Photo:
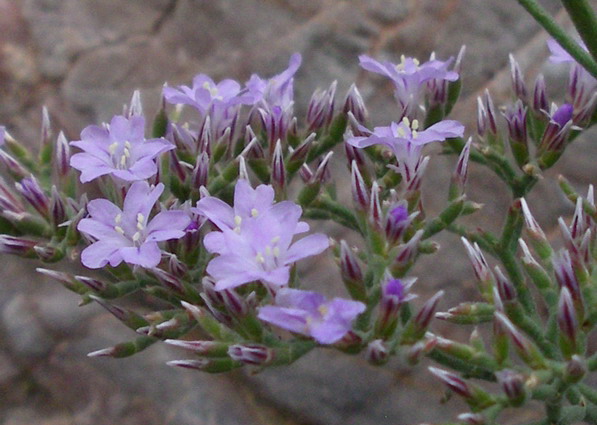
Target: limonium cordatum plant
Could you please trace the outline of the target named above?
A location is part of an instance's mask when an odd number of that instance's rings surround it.
[[[171,366],[217,374],[246,366],[254,371],[291,364],[313,349],[330,349],[363,356],[371,364],[381,366],[396,356],[414,368],[425,357],[435,364],[428,369],[451,393],[463,399],[469,408],[452,420],[460,424],[492,424],[501,422],[502,412],[539,402],[545,406],[540,424],[597,423],[597,392],[587,381],[597,369],[597,355],[588,343],[597,324],[597,212],[592,184],[579,194],[563,176],[558,179],[561,190],[570,201],[571,220],[557,219],[561,237],[553,245],[535,219],[526,196],[580,134],[597,121],[597,45],[595,12],[583,1],[563,1],[582,39],[570,38],[533,0],[518,0],[554,38],[547,42],[551,61],[571,67],[566,94],[552,103],[541,75],[530,89],[514,57],[510,57],[513,101],[497,108],[488,90],[478,100],[477,126],[469,129],[449,116],[461,92],[464,47],[451,59],[401,57],[394,62],[360,55],[359,66],[391,84],[395,99],[395,120],[374,126],[357,87],[353,84],[344,97],[336,95],[337,83],[314,93],[303,117],[295,115],[293,80],[303,63],[300,54],[291,55],[286,69],[271,77],[253,75],[244,83],[228,79],[217,82],[205,74],[196,75],[190,86],[164,86],[159,112],[150,116],[143,112],[139,92],[134,92],[130,105],[107,123],[85,127],[78,140],[68,141],[62,133],[53,138],[48,111],[44,109],[38,159],[0,125],[0,252],[39,260],[49,265],[36,269],[81,296],[82,304],[97,302],[137,334],[132,340],[88,354],[115,358],[131,356],[160,341],[180,348],[185,359],[169,361]],[[424,255],[443,255],[433,236],[446,231],[458,234],[469,257],[479,297],[439,309],[444,290],[422,300],[424,279],[414,275],[413,266]],[[462,216],[483,213],[482,206],[466,196],[468,167],[487,167],[511,192],[511,201],[499,234],[463,225]],[[425,171],[433,160],[428,144],[455,158],[444,207],[437,216],[426,211],[422,195]],[[335,290],[313,275],[306,280],[301,265],[332,256],[345,291],[330,297],[323,294]],[[468,342],[455,341],[433,331],[433,319],[473,328]],[[82,264],[89,272],[77,276],[50,266],[60,261]],[[315,222],[343,228],[350,242],[330,238]],[[121,298],[142,293],[143,313],[129,309]]]

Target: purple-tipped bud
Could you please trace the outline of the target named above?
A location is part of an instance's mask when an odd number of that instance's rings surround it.
[[[0,150],[0,162],[6,170],[7,169],[15,178],[15,179],[19,180],[26,177],[30,175],[30,173],[14,158],[3,150]]]
[[[42,119],[40,137],[40,145],[42,148],[49,145],[51,142],[52,132],[50,118],[48,110],[46,106],[42,106]]]
[[[509,55],[510,67],[510,71],[512,83],[512,87],[515,94],[518,99],[522,100],[526,100],[528,94],[527,90],[522,73],[520,69],[519,65],[512,54]]]
[[[56,187],[57,186],[52,186],[50,202],[50,214],[51,220],[54,226],[57,227],[67,220],[66,212],[66,207],[64,202],[61,196]]]
[[[477,97],[477,133],[482,139],[486,133],[488,128],[488,124],[487,111],[481,97]]]
[[[521,405],[524,401],[526,397],[524,378],[522,375],[512,370],[506,369],[505,370],[499,371],[495,373],[502,390],[506,395],[512,405],[517,406]]]
[[[374,181],[372,185],[371,192],[369,210],[369,220],[377,229],[381,228],[382,218],[382,213],[380,201],[379,196],[380,189],[377,181]]]
[[[355,147],[345,142],[344,145],[345,152],[349,167],[353,163],[351,162],[356,161],[358,167],[363,167],[365,163],[365,159],[364,155],[363,150]],[[348,131],[348,135],[345,136],[345,141],[352,136],[352,132]]]
[[[249,175],[247,167],[245,158],[243,156],[239,156],[237,157],[239,164],[239,170],[238,179],[240,180],[244,180],[249,181]]]
[[[292,153],[289,159],[289,163],[296,162],[301,162],[305,160],[310,149],[312,144],[316,137],[316,133],[311,133]]]
[[[35,177],[32,176],[22,179],[20,183],[15,183],[16,190],[44,217],[48,217],[49,215],[50,200],[49,199],[39,184]]]
[[[271,176],[271,180],[274,185],[281,189],[285,188],[286,180],[286,169],[285,167],[281,141],[282,140],[278,139],[275,148],[272,160],[271,168],[272,168]]]
[[[384,228],[388,242],[392,244],[398,243],[414,217],[419,214],[416,212],[409,216],[407,207],[405,203],[401,203],[390,208],[386,215],[385,224]]]
[[[584,358],[580,356],[575,354],[571,358],[567,363],[564,373],[564,381],[568,383],[575,383],[580,381],[586,375],[588,371],[587,364]]]
[[[407,264],[415,258],[418,253],[418,246],[424,233],[424,229],[420,229],[415,233],[409,241],[402,245],[398,247],[396,258],[394,264],[399,266],[403,266]]]
[[[351,188],[353,200],[357,208],[363,211],[367,211],[370,205],[369,190],[366,185],[355,160],[351,165]]]
[[[444,291],[440,290],[434,295],[429,299],[427,300],[421,309],[418,313],[414,320],[414,324],[416,328],[420,331],[424,331],[428,328],[431,321],[434,316],[435,311],[440,300],[444,296]]]
[[[185,182],[187,175],[187,169],[186,164],[179,160],[174,150],[169,151],[170,157],[170,167],[173,173],[181,182]]]
[[[547,125],[539,144],[539,154],[545,153],[562,152],[565,146],[568,136],[573,125],[572,116],[573,118],[573,106],[570,104],[564,104],[557,108],[553,107],[551,111],[549,123]]]
[[[307,111],[306,118],[309,125],[309,131],[311,131],[327,127],[330,123],[334,114],[335,96],[337,81],[334,81],[327,90],[322,91],[318,89],[312,95]]]
[[[562,248],[553,260],[553,265],[556,278],[560,288],[567,288],[576,307],[577,311],[582,310],[582,297],[579,283],[574,271],[570,255],[568,251]]]
[[[188,268],[185,263],[179,260],[176,255],[170,255],[168,263],[168,269],[172,275],[181,278],[187,274]]]
[[[70,170],[70,146],[63,132],[61,131],[58,136],[56,140],[55,147],[55,154],[54,165],[58,176],[65,176]]]
[[[230,346],[228,350],[228,355],[234,360],[246,364],[260,366],[265,365],[272,361],[274,357],[274,351],[265,346],[256,344],[236,344]]]
[[[429,332],[425,338],[425,339],[419,341],[412,345],[408,350],[406,356],[407,360],[410,365],[415,365],[419,363],[422,359],[425,356],[429,353],[436,347],[437,343],[437,338],[431,334]]]
[[[442,381],[450,390],[459,395],[467,399],[472,399],[473,395],[467,383],[461,378],[455,374],[445,370],[434,367],[428,367],[429,371]]]
[[[26,257],[31,257],[35,256],[34,248],[38,242],[31,240],[15,237],[8,235],[0,235],[0,253],[5,254],[9,254],[21,256]]]
[[[330,160],[334,152],[328,152],[321,162],[318,166],[311,181],[318,183],[323,184],[330,180],[331,176],[330,169],[329,170],[330,164]]]
[[[230,358],[198,358],[200,359],[178,360],[165,362],[168,366],[200,371],[210,373],[219,373],[226,372],[238,367],[242,366],[242,364],[237,362]]]
[[[340,245],[340,268],[343,279],[347,281],[356,282],[362,282],[363,278],[362,270],[356,257],[353,252],[348,245],[345,240],[341,240]]]
[[[382,284],[381,293],[381,298],[379,306],[378,318],[376,324],[376,330],[379,335],[388,337],[392,334],[396,327],[398,319],[398,313],[400,308],[403,303],[411,300],[417,296],[407,293],[416,280],[416,278],[400,279],[394,278],[388,274]]]
[[[6,183],[4,179],[0,176],[0,211],[4,210],[8,210],[17,213],[26,212],[21,202],[17,196],[13,192]]]
[[[202,153],[205,152],[209,156],[211,156],[212,150],[212,138],[211,121],[209,116],[207,115],[199,132],[198,139],[197,144],[198,142],[198,152]]]
[[[48,245],[37,245],[33,248],[39,259],[45,262],[54,262],[63,257],[61,250],[54,246]]]
[[[265,153],[262,146],[258,139],[259,138],[254,137],[245,147],[239,156],[249,159],[255,158],[256,159],[261,159],[265,158]]]
[[[493,102],[489,90],[486,89],[484,93],[483,101],[486,112],[487,120],[487,126],[489,130],[493,135],[497,134],[498,129],[497,126],[497,116]]]
[[[585,213],[583,205],[583,199],[579,197],[577,200],[575,207],[575,211],[570,226],[570,232],[571,236],[574,240],[578,240],[582,238],[587,229],[591,222],[590,217]]]
[[[210,163],[209,155],[205,152],[201,152],[197,158],[195,167],[194,168],[192,176],[192,184],[194,188],[199,188],[202,186],[207,186],[209,173],[209,161]]]
[[[485,417],[482,414],[478,413],[472,413],[468,412],[466,413],[458,414],[457,419],[467,425],[485,425],[486,423]]]
[[[497,288],[500,298],[504,302],[511,302],[516,300],[517,294],[516,290],[514,286],[507,277],[506,277],[497,265],[494,269],[496,280]]]
[[[107,289],[108,285],[105,283],[96,279],[91,278],[84,276],[75,276],[75,279],[94,291],[99,292],[101,292]]]
[[[226,310],[235,316],[240,317],[244,316],[249,312],[249,308],[245,300],[233,289],[225,289],[227,290],[218,291],[222,298],[223,305],[225,306]]]
[[[543,75],[539,74],[536,80],[533,91],[533,102],[532,106],[534,111],[538,114],[542,114],[549,111],[549,103],[547,98],[545,81]]]
[[[552,254],[552,248],[545,234],[531,213],[525,198],[521,198],[520,200],[522,208],[523,216],[527,232],[531,239],[531,241],[536,252],[542,259],[548,259]]]
[[[361,128],[361,124],[360,124],[352,113],[353,112],[348,112],[347,116],[348,118],[348,124],[347,133],[352,133],[353,136],[360,137],[366,137],[370,135],[369,133],[364,132]],[[345,140],[347,139],[345,136]]]
[[[491,299],[492,294],[491,292],[494,285],[494,276],[480,248],[477,243],[472,244],[466,239],[463,236],[461,239],[466,249],[473,268],[473,270],[480,286],[480,290],[485,299]]]
[[[365,357],[369,363],[377,366],[385,364],[389,360],[390,354],[389,349],[386,345],[383,340],[377,339],[370,342],[367,347]]]
[[[502,330],[508,335],[514,346],[519,356],[530,366],[534,368],[543,368],[545,365],[545,360],[541,353],[527,337],[523,335],[503,313],[496,311],[494,316],[496,320],[501,326]]]
[[[347,114],[351,113],[355,120],[359,123],[364,124],[367,118],[368,113],[361,95],[355,84],[352,84],[349,89],[345,100],[343,108],[343,112]]]
[[[507,108],[503,115],[506,119],[512,152],[519,166],[525,165],[529,160],[527,127],[526,122],[527,109],[523,102],[519,99],[515,104]]]
[[[87,357],[93,358],[98,357],[116,357],[116,348],[114,347],[110,347],[108,348],[102,349],[88,353]]]
[[[135,116],[143,116],[143,108],[141,100],[141,95],[139,90],[135,90],[131,98],[130,105],[128,109],[127,116],[129,118]]]
[[[309,184],[313,181],[314,173],[306,163],[304,164],[303,164],[299,170],[299,175],[305,184]]]
[[[216,341],[210,341],[202,340],[192,341],[172,339],[167,339],[163,342],[167,344],[187,350],[191,351],[199,356],[208,357],[222,357],[227,355],[229,344],[227,343]]]
[[[157,267],[153,269],[152,268],[152,272],[163,286],[175,292],[180,294],[185,292],[185,290],[181,280],[174,275],[167,272]]]
[[[452,175],[450,190],[450,198],[455,199],[464,193],[465,185],[467,180],[468,170],[468,165],[470,153],[470,150],[472,142],[472,138],[469,138],[467,142],[463,148],[459,156],[458,161],[453,174]]]
[[[574,303],[568,287],[561,287],[560,296],[558,306],[557,318],[561,336],[565,339],[565,343],[572,346],[573,349],[576,344],[578,325]]]

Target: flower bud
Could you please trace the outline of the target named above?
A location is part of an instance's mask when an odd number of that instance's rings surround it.
[[[360,93],[355,84],[352,84],[349,89],[344,103],[343,110],[344,113],[348,114],[350,113],[359,124],[364,124],[367,118],[368,114],[362,97]]]
[[[198,153],[205,153],[210,157],[212,153],[212,137],[211,120],[208,114],[203,122],[202,126],[199,132],[197,143],[198,143]]]
[[[573,355],[566,365],[564,373],[564,381],[570,383],[576,383],[580,381],[586,375],[588,371],[587,364],[584,358],[578,355]]]
[[[390,354],[389,350],[384,341],[380,339],[377,339],[370,342],[367,347],[365,357],[369,363],[377,366],[385,364],[389,359]]]
[[[533,101],[532,106],[534,111],[540,116],[545,112],[549,111],[549,103],[547,99],[546,88],[544,77],[542,74],[539,74],[536,80],[533,91]]]
[[[357,208],[363,211],[367,211],[370,204],[369,191],[364,181],[359,169],[356,161],[353,161],[351,165],[351,188],[353,200]]]
[[[56,171],[57,175],[61,177],[67,175],[70,170],[70,146],[62,130],[58,135],[55,145],[55,150],[54,167]]]
[[[34,176],[30,176],[21,180],[19,183],[15,183],[16,190],[44,217],[49,217],[49,211],[50,201]]]
[[[418,247],[422,237],[424,233],[424,229],[420,229],[406,243],[399,246],[397,250],[397,254],[394,262],[394,266],[402,267],[406,265],[415,258],[418,253]]]
[[[307,153],[308,154],[316,137],[316,133],[311,133],[292,153],[288,161],[290,165],[291,163],[302,164],[307,157]]]
[[[353,252],[349,247],[345,240],[340,241],[340,269],[343,280],[349,292],[353,298],[360,300],[366,299],[366,289],[364,286],[362,269],[356,257]]]
[[[168,289],[172,290],[176,293],[181,294],[185,293],[185,290],[181,280],[174,275],[167,272],[157,267],[152,269],[152,272],[162,285]]]
[[[584,310],[581,291],[579,283],[575,273],[574,272],[570,256],[567,250],[563,249],[553,258],[553,264],[555,276],[560,288],[566,287],[567,288],[575,306],[576,311],[581,317]]]
[[[31,258],[36,256],[34,249],[38,242],[31,240],[16,237],[8,235],[0,235],[0,254],[8,254],[17,255],[22,257]]]
[[[500,324],[505,332],[511,339],[518,354],[526,364],[535,369],[542,368],[545,366],[545,359],[541,353],[533,343],[517,329],[507,317],[502,312],[495,312],[495,320]]]
[[[345,153],[348,163],[349,167],[351,167],[352,161],[356,161],[358,167],[363,167],[365,164],[365,157],[362,149],[357,148],[345,142],[344,144]],[[352,136],[352,132],[348,131],[349,135],[345,135],[345,141]]]
[[[421,359],[432,351],[436,347],[437,343],[437,338],[429,333],[428,333],[426,337],[412,345],[408,350],[406,356],[407,360],[410,365],[415,365],[419,363]]]
[[[89,297],[95,301],[119,320],[128,327],[134,330],[136,330],[149,324],[144,318],[133,311],[114,305],[108,302],[101,298],[94,295],[89,295]]]
[[[434,367],[429,367],[428,370],[443,382],[450,390],[466,399],[471,399],[473,395],[467,383],[461,378],[455,374],[452,373],[445,370]]]
[[[60,225],[65,222],[67,218],[66,213],[66,207],[64,202],[61,196],[56,187],[57,186],[52,186],[50,202],[50,215],[52,223],[56,229]]]
[[[524,381],[524,377],[520,374],[512,370],[506,369],[495,373],[502,390],[506,395],[513,406],[519,406],[525,401],[526,395]]]
[[[528,140],[526,120],[527,113],[527,109],[521,100],[518,100],[515,104],[506,109],[505,113],[503,114],[507,122],[508,130],[512,153],[516,160],[518,165],[521,167],[529,161]]]
[[[464,194],[464,191],[468,173],[468,164],[470,152],[470,148],[472,143],[472,138],[469,138],[467,142],[463,148],[459,156],[458,161],[453,174],[452,175],[450,187],[449,192],[449,200],[453,200]]]
[[[271,166],[272,169],[271,174],[271,180],[273,184],[277,186],[278,189],[284,189],[286,182],[286,172],[282,150],[282,146],[280,138],[278,139],[277,143],[276,143]]]
[[[234,289],[226,289],[218,292],[221,295],[223,304],[228,312],[232,313],[235,317],[241,317],[247,315],[249,309],[243,297],[238,294]]]
[[[576,313],[574,305],[569,289],[565,286],[563,286],[560,292],[560,296],[558,304],[557,319],[560,332],[560,346],[565,357],[568,358],[576,352],[576,347],[578,327],[578,322],[576,317]]]
[[[434,295],[429,299],[427,300],[421,309],[418,313],[413,322],[418,334],[423,335],[425,330],[428,328],[431,321],[434,316],[435,311],[440,300],[444,295],[444,291],[440,290]]]
[[[134,90],[130,103],[127,114],[126,114],[128,118],[135,116],[143,117],[143,108],[141,100],[141,95],[139,90]]]
[[[503,302],[512,302],[516,300],[517,294],[516,290],[514,286],[507,277],[506,277],[497,265],[494,269],[496,280],[496,284],[497,288],[500,298]]]
[[[515,94],[518,99],[525,101],[528,94],[526,86],[519,65],[512,54],[509,55],[510,67],[510,71],[512,83],[512,87]]]
[[[312,179],[313,183],[324,184],[330,179],[330,172],[329,168],[330,160],[334,152],[328,152],[321,162],[318,166],[314,174]]]
[[[369,220],[374,226],[377,229],[381,228],[382,214],[380,201],[379,196],[380,189],[377,181],[374,181],[372,185],[370,198],[369,211]]]
[[[75,279],[94,291],[100,293],[104,291],[108,288],[108,285],[104,282],[91,278],[84,276],[75,276]]]
[[[492,289],[494,287],[495,279],[483,254],[477,243],[472,244],[466,239],[463,236],[461,239],[466,249],[473,268],[473,270],[478,281],[480,291],[484,299],[490,302],[493,298]]]
[[[401,203],[392,207],[387,211],[384,228],[387,241],[392,244],[398,243],[406,230],[418,212],[416,212],[409,216],[407,207],[405,203]]]
[[[417,279],[413,278],[402,279],[394,278],[387,273],[381,288],[381,298],[379,306],[378,318],[376,324],[376,334],[386,339],[392,335],[398,323],[398,316],[399,310],[402,304],[417,297],[407,292]]]
[[[467,425],[485,425],[486,421],[483,415],[479,413],[473,413],[467,412],[469,413],[463,413],[458,415],[457,418],[460,422],[461,421]]]
[[[228,355],[234,360],[246,364],[258,366],[262,366],[267,364],[273,360],[274,354],[273,350],[265,346],[257,344],[236,344],[230,346],[228,349]]]
[[[318,89],[314,92],[309,103],[307,110],[306,118],[309,125],[309,131],[317,130],[329,126],[334,114],[335,94],[337,85],[337,81],[334,81],[327,90],[322,91]]]
[[[165,364],[169,366],[200,371],[210,373],[221,373],[229,371],[242,366],[242,363],[236,361],[231,358],[198,358],[200,359],[186,360],[179,360],[169,361]]]
[[[168,263],[168,269],[172,275],[177,276],[175,277],[181,278],[187,274],[188,268],[185,263],[179,260],[176,255],[170,255]]]
[[[314,173],[306,163],[302,164],[301,168],[299,170],[299,175],[305,184],[306,184],[310,183],[313,179]]]
[[[209,174],[209,166],[210,158],[206,152],[201,152],[197,158],[195,166],[193,170],[192,177],[192,187],[197,189],[202,186],[207,187]]]
[[[541,259],[546,260],[552,256],[553,251],[545,234],[533,216],[525,199],[520,198],[526,229],[535,250]]]
[[[217,341],[209,341],[203,340],[193,341],[173,339],[167,339],[163,341],[170,345],[188,350],[202,357],[222,357],[227,356],[229,345],[228,343]]]

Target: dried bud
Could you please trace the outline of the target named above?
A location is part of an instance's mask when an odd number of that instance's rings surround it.
[[[377,339],[370,342],[367,347],[365,356],[368,362],[372,364],[377,366],[385,364],[389,359],[390,354],[389,350],[384,341],[380,339]]]
[[[545,234],[531,213],[525,198],[520,199],[522,207],[523,215],[527,232],[529,235],[534,248],[541,259],[549,259],[552,255],[553,251]]]
[[[437,343],[437,338],[429,333],[428,333],[425,339],[419,341],[412,345],[409,349],[406,356],[407,360],[410,365],[415,365],[419,363],[421,359],[432,351],[436,347]]]

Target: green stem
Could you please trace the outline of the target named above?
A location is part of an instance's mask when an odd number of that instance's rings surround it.
[[[566,33],[555,21],[544,8],[539,5],[535,0],[518,0],[519,4],[526,9],[529,14],[581,65],[590,73],[597,78],[597,62],[583,49],[578,44],[575,40]],[[579,3],[579,0],[574,0],[575,5]]]
[[[597,370],[597,353],[594,354],[588,358],[587,363],[588,368],[590,371],[594,371]]]
[[[586,0],[560,0],[566,9],[576,29],[586,45],[594,60],[597,61],[597,18],[593,9]]]
[[[488,381],[494,382],[496,379],[495,375],[493,371],[455,358],[444,353],[436,349],[435,349],[428,354],[429,358],[442,365],[463,373],[471,377]]]

